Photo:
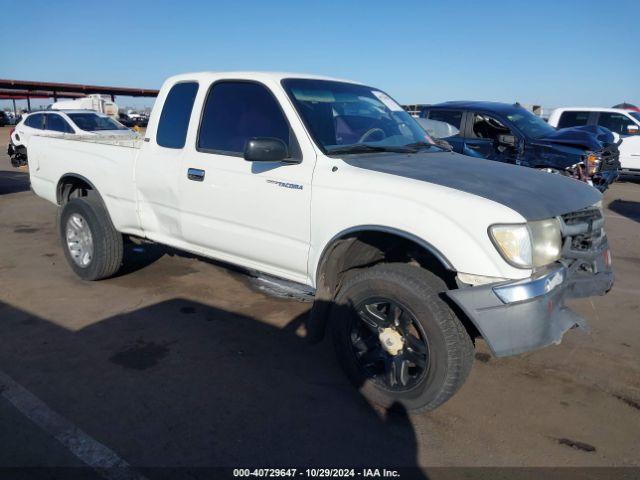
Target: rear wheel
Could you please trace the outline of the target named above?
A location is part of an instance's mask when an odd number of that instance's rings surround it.
[[[86,280],[97,280],[108,277],[116,273],[121,266],[123,254],[123,239],[121,234],[116,231],[104,206],[98,197],[90,194],[90,196],[72,199],[62,207],[59,217],[59,230],[65,256],[70,266],[79,277]]]
[[[340,363],[351,380],[370,401],[388,407],[398,403],[408,410],[432,410],[446,401],[462,386],[471,368],[473,360],[473,344],[465,329],[449,306],[439,296],[447,287],[440,278],[421,268],[405,264],[380,264],[357,273],[347,280],[338,293],[332,321],[333,340]]]

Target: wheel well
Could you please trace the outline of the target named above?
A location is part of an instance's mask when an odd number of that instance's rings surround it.
[[[81,177],[73,175],[66,175],[61,178],[57,186],[56,196],[58,205],[63,206],[72,198],[85,197],[89,195],[89,192],[97,192],[92,184],[87,180]]]
[[[327,321],[335,296],[346,278],[360,269],[380,263],[396,262],[414,264],[418,267],[426,269],[443,279],[448,288],[457,288],[455,277],[456,273],[443,255],[434,248],[408,235],[384,231],[364,230],[346,234],[336,239],[325,249],[320,260],[317,273],[315,301],[307,327],[310,341],[316,342],[322,339]],[[462,312],[443,294],[443,298],[455,310],[472,338],[478,336],[477,331]]]
[[[344,236],[337,239],[326,249],[320,262],[317,274],[317,287],[323,286],[330,289],[333,295],[339,290],[341,284],[348,272],[380,263],[411,263],[426,269],[442,278],[449,287],[455,288],[455,274],[442,255],[433,248],[428,247],[410,238],[394,233],[379,231],[358,231]]]

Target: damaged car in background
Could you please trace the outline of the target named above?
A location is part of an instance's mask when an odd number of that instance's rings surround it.
[[[449,143],[455,152],[470,156],[509,163],[567,176],[591,184],[603,193],[618,176],[620,168],[618,140],[609,129],[594,125],[566,128],[558,130],[518,104],[511,104],[491,102],[472,102],[456,101],[427,106],[420,113],[419,123],[433,136]]]

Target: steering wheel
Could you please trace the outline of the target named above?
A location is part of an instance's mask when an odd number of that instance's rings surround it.
[[[358,143],[365,143],[368,139],[371,136],[377,133],[381,133],[383,135],[382,136],[381,140],[385,138],[386,134],[383,129],[382,129],[378,127],[375,127],[368,130],[362,135],[358,141]]]

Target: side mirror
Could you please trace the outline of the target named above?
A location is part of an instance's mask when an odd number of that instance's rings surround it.
[[[499,144],[508,146],[512,147],[516,147],[517,141],[514,135],[506,134],[502,135],[498,135],[498,142]]]
[[[246,143],[244,153],[244,159],[253,162],[287,162],[288,158],[288,149],[286,145],[282,140],[276,138],[260,137],[249,139]]]
[[[433,138],[432,139],[436,145],[443,148],[448,151],[453,151],[453,148],[450,143],[443,139]]]
[[[629,125],[627,125],[627,134],[632,135],[636,135],[640,134],[640,127],[637,126],[639,125],[631,124]]]

